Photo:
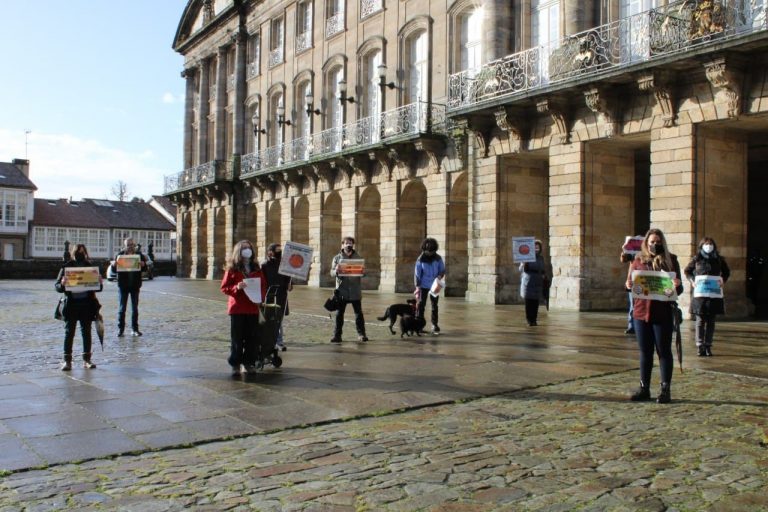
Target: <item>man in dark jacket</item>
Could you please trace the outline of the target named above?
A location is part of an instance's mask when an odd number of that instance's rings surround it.
[[[267,259],[261,264],[261,268],[266,277],[268,289],[272,287],[277,287],[276,294],[276,298],[277,302],[280,306],[280,312],[279,319],[280,325],[277,336],[276,347],[283,351],[287,350],[284,340],[282,319],[289,314],[288,303],[288,293],[292,288],[292,284],[291,277],[283,275],[278,272],[280,265],[282,254],[282,246],[278,243],[273,243],[268,246],[267,253]]]
[[[118,315],[118,337],[124,336],[125,324],[125,317],[128,299],[130,296],[132,313],[132,336],[141,336],[138,323],[138,311],[139,295],[142,284],[142,271],[146,266],[146,257],[137,251],[135,241],[128,237],[124,242],[124,249],[117,254],[115,258],[116,263],[118,257],[126,255],[139,255],[140,267],[140,271],[126,271],[116,272],[117,278],[119,304]]]
[[[330,341],[334,343],[341,343],[345,309],[347,304],[351,304],[355,314],[355,323],[358,334],[358,340],[365,343],[369,340],[366,335],[364,318],[361,304],[362,294],[361,276],[345,276],[337,274],[337,267],[342,260],[349,259],[359,260],[363,258],[354,250],[355,240],[351,237],[344,237],[341,250],[334,258],[331,267],[331,275],[336,278],[336,290],[340,297],[342,302],[336,314],[334,334]]]

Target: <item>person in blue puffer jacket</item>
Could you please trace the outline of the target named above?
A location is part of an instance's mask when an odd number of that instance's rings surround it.
[[[415,269],[415,283],[418,299],[418,314],[420,318],[424,318],[427,296],[431,301],[432,309],[431,313],[432,333],[436,334],[440,332],[438,321],[438,305],[439,295],[434,295],[430,294],[430,290],[436,278],[443,280],[445,276],[445,265],[443,259],[437,252],[439,247],[437,241],[433,238],[425,238],[421,245],[421,253],[416,262]]]

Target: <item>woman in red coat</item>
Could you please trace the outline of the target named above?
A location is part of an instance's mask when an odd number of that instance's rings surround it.
[[[672,400],[670,388],[673,369],[672,347],[674,302],[646,299],[635,297],[634,301],[633,322],[640,352],[640,388],[630,396],[632,401],[646,401],[651,399],[649,388],[653,366],[654,348],[658,355],[661,377],[661,389],[657,399],[657,403],[668,403]],[[632,288],[632,272],[640,270],[674,272],[673,282],[678,295],[683,291],[681,272],[677,257],[669,252],[664,235],[660,229],[650,229],[643,240],[641,251],[631,263],[626,283],[627,290]]]
[[[251,301],[245,291],[247,284],[243,279],[250,278],[260,278],[262,300],[265,295],[267,287],[265,276],[254,256],[255,252],[251,243],[247,239],[235,243],[229,264],[221,283],[221,291],[229,296],[227,310],[231,320],[231,351],[228,361],[232,369],[232,376],[240,376],[242,364],[246,370],[249,374],[256,372],[257,344],[256,340],[258,324],[259,309],[258,304]]]

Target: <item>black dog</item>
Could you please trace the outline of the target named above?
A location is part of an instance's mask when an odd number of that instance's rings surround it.
[[[417,304],[415,299],[409,299],[406,304],[394,304],[389,306],[381,317],[377,317],[378,321],[383,321],[389,319],[390,323],[389,328],[392,334],[397,334],[393,328],[398,316],[410,315],[414,316],[417,310]]]
[[[401,338],[406,334],[411,337],[414,333],[420,337],[426,324],[426,320],[421,317],[417,317],[409,314],[407,315],[403,315],[400,320]]]

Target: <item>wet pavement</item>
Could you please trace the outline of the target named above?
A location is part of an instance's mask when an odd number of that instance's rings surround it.
[[[227,363],[229,324],[218,283],[161,278],[144,284],[140,303],[142,338],[115,338],[116,289],[110,282],[100,296],[108,330],[104,351],[94,353],[95,370],[58,371],[64,325],[52,319],[57,296],[50,281],[0,281],[0,468],[8,474],[0,480],[0,510],[83,508],[142,510],[179,510],[183,508],[286,510],[567,510],[768,509],[768,391],[768,323],[719,322],[711,359],[695,357],[690,321],[684,324],[685,374],[675,370],[672,405],[629,404],[626,393],[637,383],[637,352],[631,338],[623,336],[623,313],[541,312],[539,327],[526,327],[522,306],[469,305],[456,298],[441,299],[441,334],[400,339],[375,319],[391,302],[403,302],[405,294],[366,293],[363,302],[370,342],[357,343],[350,309],[341,346],[329,344],[333,324],[321,306],[330,291],[299,287],[291,294],[291,313],[285,324],[288,346],[281,369],[269,368],[257,375],[231,378]],[[79,339],[75,338],[75,359],[79,359]]]

